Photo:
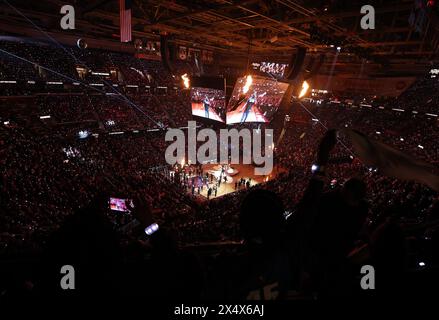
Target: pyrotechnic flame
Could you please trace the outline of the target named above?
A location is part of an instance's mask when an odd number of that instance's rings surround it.
[[[304,97],[307,93],[309,88],[309,83],[308,85],[307,81],[304,81],[302,85],[302,88],[300,92],[299,97],[300,98]]]
[[[246,82],[243,88],[243,93],[245,94],[247,93],[249,89],[252,84],[253,80],[251,75],[248,75],[246,78]]]

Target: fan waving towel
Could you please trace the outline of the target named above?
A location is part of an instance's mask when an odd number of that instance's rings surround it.
[[[404,153],[393,148],[383,143],[372,140],[361,132],[354,130],[345,129],[340,131],[346,135],[352,143],[355,153],[365,165],[378,168],[385,175],[404,180],[413,180],[427,185],[435,191],[439,191],[439,175],[432,173],[433,166],[425,162],[414,159]]]

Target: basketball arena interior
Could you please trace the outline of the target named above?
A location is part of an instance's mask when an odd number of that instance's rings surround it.
[[[224,313],[259,316],[278,305],[332,299],[379,299],[427,296],[439,284],[439,2],[434,0],[225,0],[44,0],[38,1],[0,0],[0,298],[20,296],[141,296],[145,307],[153,307],[155,299],[169,304],[161,316],[176,319],[179,314],[203,316],[203,303],[215,301],[236,303]],[[209,317],[220,312],[211,308]]]

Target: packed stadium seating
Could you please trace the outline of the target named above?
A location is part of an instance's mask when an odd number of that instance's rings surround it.
[[[0,256],[15,257],[20,253],[32,258],[40,253],[52,233],[59,229],[65,219],[79,209],[86,207],[101,194],[127,194],[144,198],[152,205],[154,218],[163,229],[172,230],[181,246],[195,246],[207,243],[213,244],[215,253],[221,252],[223,243],[235,243],[238,248],[242,237],[239,230],[239,210],[244,198],[255,189],[270,190],[279,195],[293,219],[311,178],[310,168],[314,161],[319,142],[329,128],[353,128],[438,167],[439,161],[439,140],[438,117],[425,115],[434,111],[439,95],[437,79],[430,78],[420,79],[412,88],[396,99],[386,99],[373,108],[340,104],[295,103],[289,113],[291,120],[284,125],[281,117],[264,127],[275,129],[275,137],[285,128],[283,139],[275,147],[275,164],[286,170],[274,180],[205,202],[190,194],[178,180],[171,180],[166,174],[164,127],[184,127],[191,118],[189,94],[158,62],[135,59],[132,55],[95,50],[64,49],[42,44],[18,43],[2,41],[1,45],[10,52],[34,63],[18,60],[4,54],[0,56],[0,81],[35,81],[35,84],[0,83],[0,212]],[[345,145],[338,144],[331,157],[348,160],[332,164],[328,178],[337,182],[324,187],[329,191],[353,176],[359,177],[367,184],[368,224],[364,234],[356,240],[365,242],[377,226],[389,219],[394,219],[403,224],[427,223],[438,218],[437,193],[420,184],[386,177],[362,164]],[[91,74],[81,77],[75,69],[83,65],[91,71],[106,73],[116,70],[119,76],[96,76]],[[407,265],[407,269],[416,269],[420,252],[413,249],[412,260]],[[80,130],[88,130],[92,135],[84,139],[77,138]],[[390,213],[396,207],[401,209],[397,218]],[[63,81],[62,85],[49,85],[48,81]],[[116,216],[111,219],[115,225],[122,224]],[[190,71],[190,66],[184,65],[180,69]],[[159,91],[156,87],[166,87],[166,91]],[[103,86],[90,86],[98,82]],[[414,235],[420,239],[424,233]],[[81,85],[72,85],[77,80]],[[109,133],[124,132],[117,135]]]

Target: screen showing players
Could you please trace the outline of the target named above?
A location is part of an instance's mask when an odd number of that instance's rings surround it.
[[[217,121],[225,122],[226,111],[225,104],[225,98],[224,91],[215,89],[208,88],[192,87],[191,91],[191,95],[192,113],[193,115]]]
[[[279,78],[283,77],[285,72],[288,65],[283,63],[265,62],[253,62],[252,65],[253,70],[269,75],[273,77]]]
[[[227,111],[227,124],[232,124],[248,122],[270,122],[273,116],[277,110],[288,87],[287,83],[280,82],[272,79],[258,76],[246,77],[238,78],[231,97],[228,104]]]
[[[201,117],[215,121],[226,122],[225,84],[223,78],[213,77],[196,77],[192,79],[191,97],[192,113],[195,116]]]
[[[133,207],[133,201],[130,199],[124,199],[110,197],[109,202],[110,210],[124,212],[130,212],[130,208],[127,206]]]

